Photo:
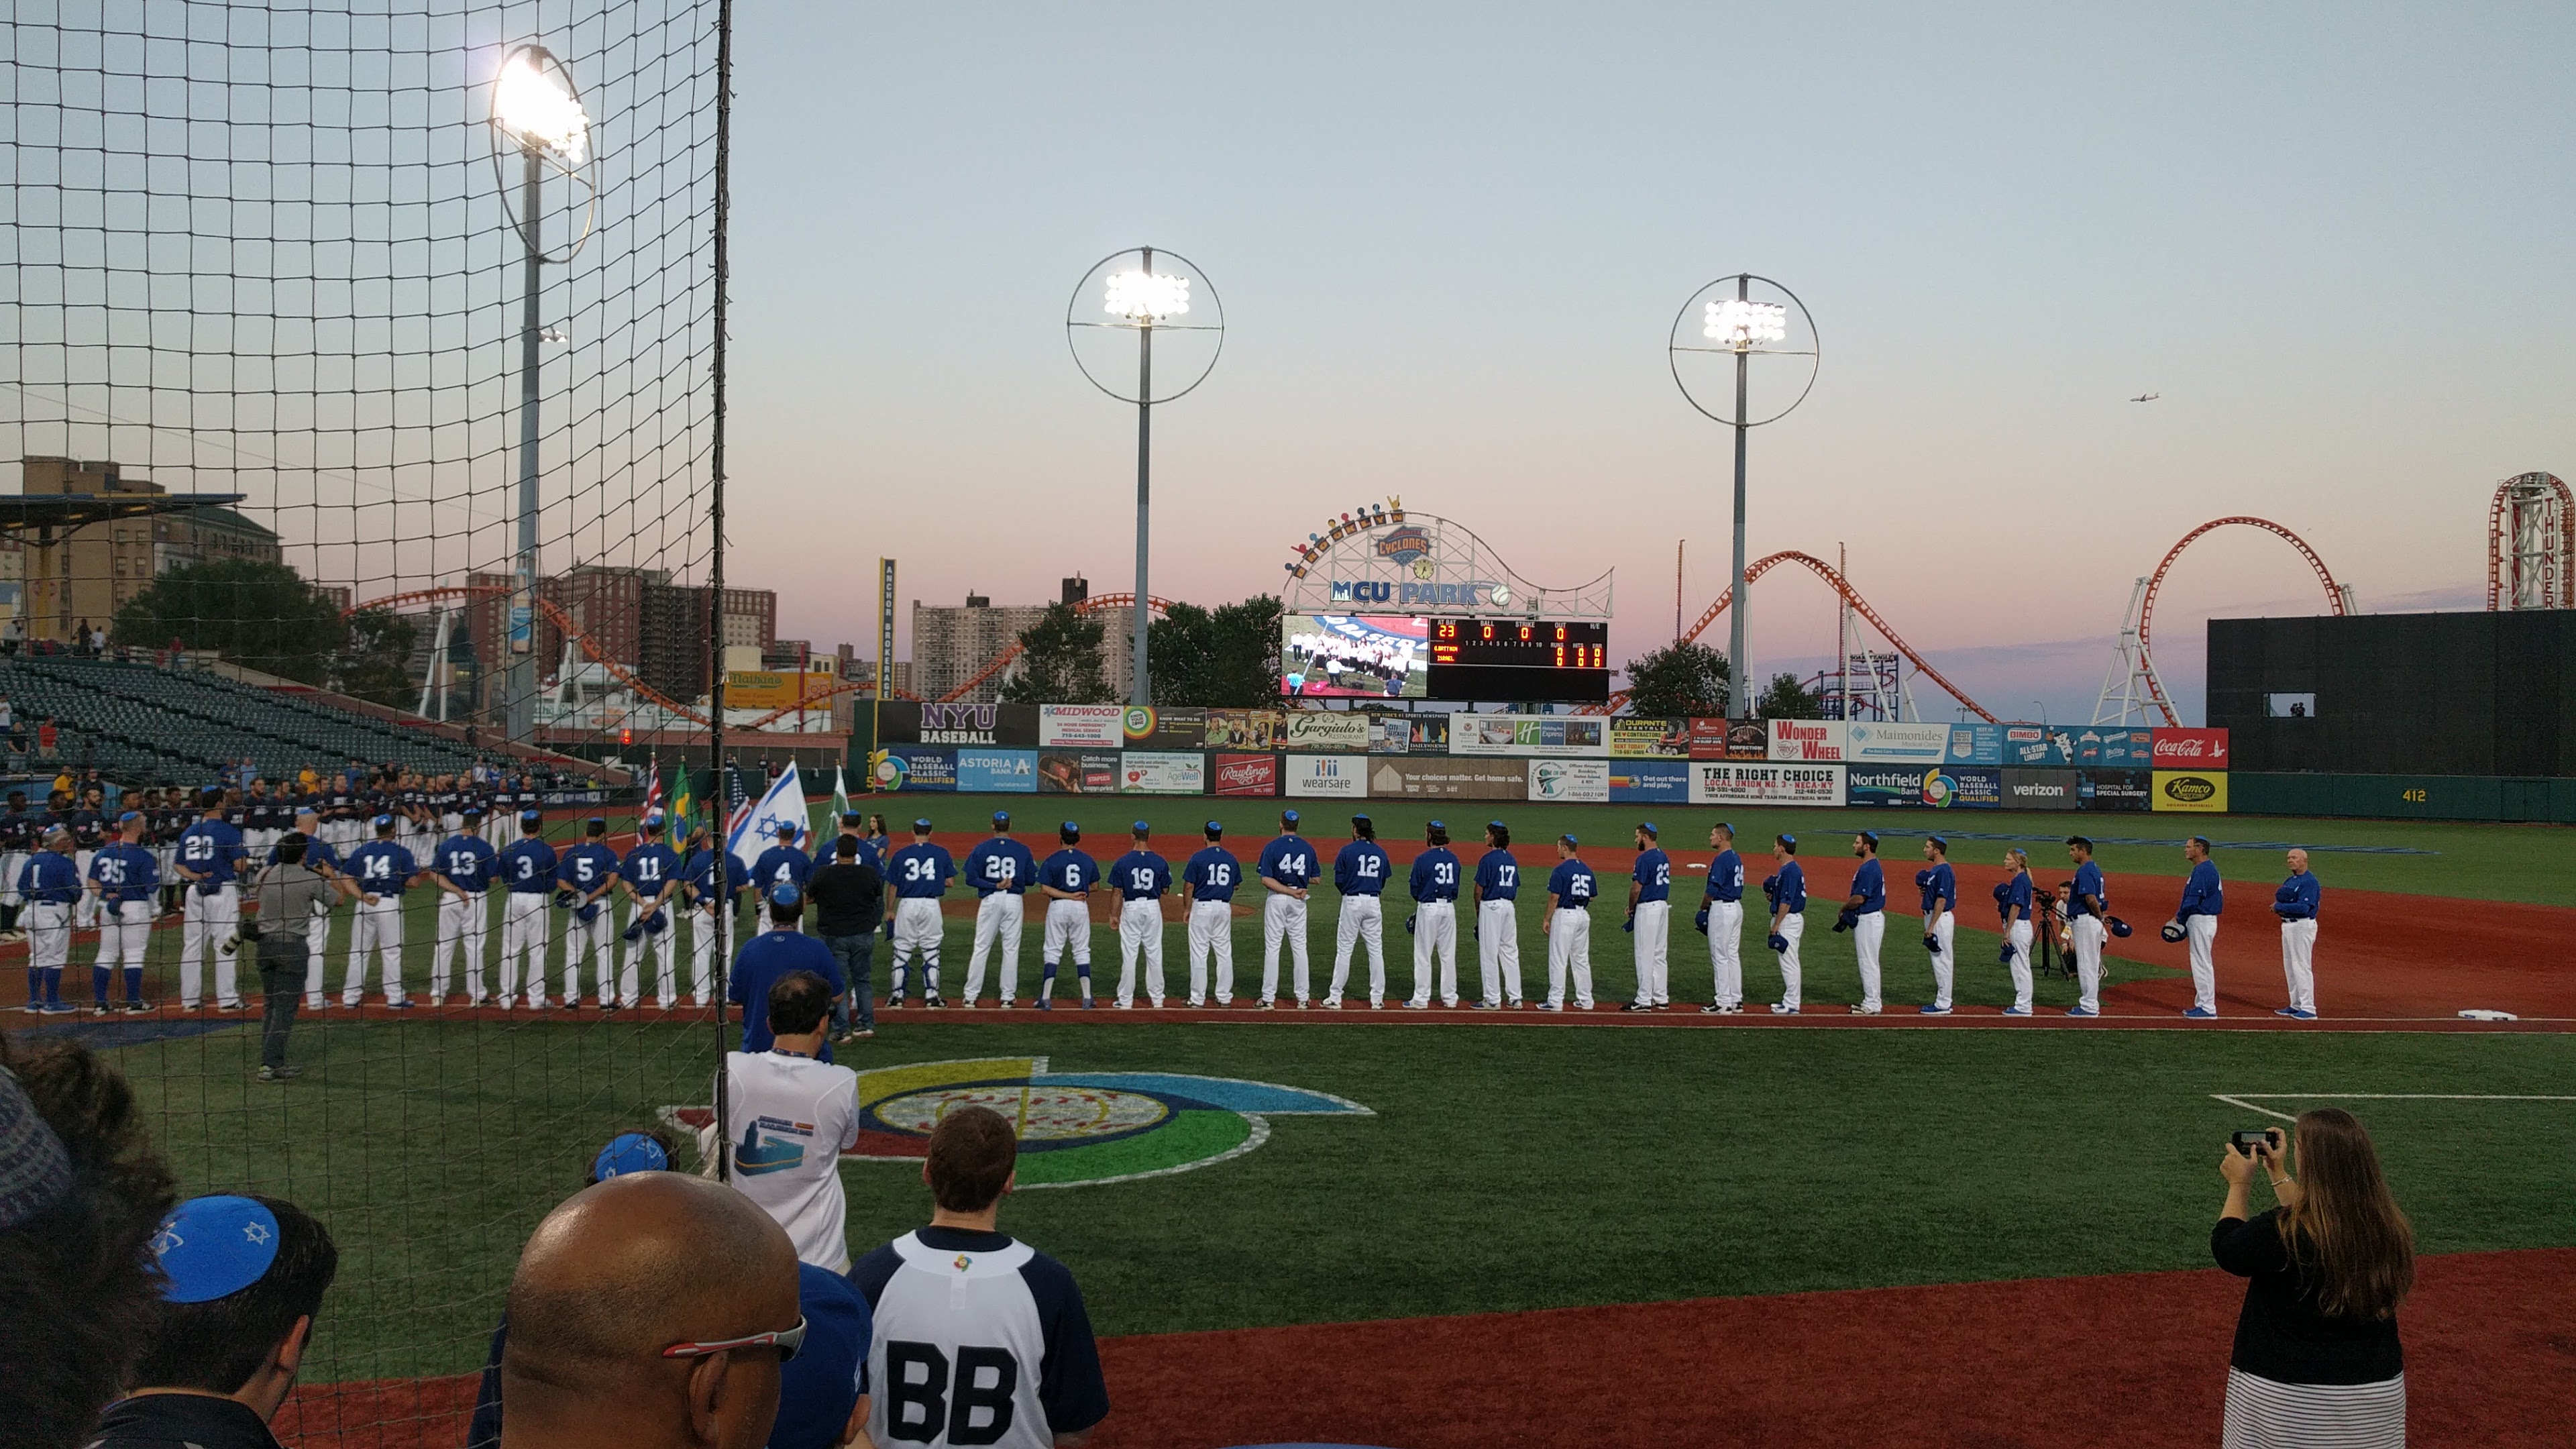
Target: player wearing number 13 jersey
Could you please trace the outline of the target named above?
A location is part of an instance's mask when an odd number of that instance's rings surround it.
[[[967,1104],[944,1113],[929,1138],[923,1175],[936,1203],[930,1223],[868,1253],[848,1275],[874,1316],[866,1379],[872,1390],[866,1437],[875,1444],[1043,1449],[1083,1444],[1109,1411],[1109,1401],[1081,1291],[1064,1265],[998,1231],[998,1206],[1013,1184],[1016,1147],[1009,1122],[989,1108]]]

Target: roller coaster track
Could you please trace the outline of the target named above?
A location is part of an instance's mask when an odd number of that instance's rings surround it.
[[[1801,551],[1781,551],[1752,562],[1745,571],[1748,584],[1781,563],[1799,563],[1823,580],[1917,669],[1974,714],[1989,723],[1999,722],[1995,716],[1962,692],[1901,638],[1835,567]],[[1704,612],[1682,638],[1694,641],[1732,606],[1734,590],[1730,584]],[[1627,700],[1627,691],[1619,691],[1604,705],[1591,708],[1603,714],[1614,711]]]
[[[2170,568],[2191,543],[2214,530],[2233,525],[2250,526],[2273,534],[2289,542],[2310,566],[2325,589],[2332,614],[2341,616],[2354,612],[2350,591],[2337,582],[2317,552],[2291,530],[2274,522],[2254,516],[2228,516],[2206,522],[2188,532],[2172,546],[2147,580],[2140,598],[2136,630],[2141,669],[2151,702],[2169,727],[2180,723],[2153,667],[2150,626],[2153,605]]]

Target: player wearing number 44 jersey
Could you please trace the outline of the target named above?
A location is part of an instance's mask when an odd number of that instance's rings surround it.
[[[1340,1010],[1356,945],[1364,944],[1370,960],[1369,1004],[1374,1009],[1382,1008],[1386,985],[1383,939],[1382,893],[1391,873],[1391,860],[1376,841],[1373,820],[1364,814],[1351,817],[1354,838],[1338,852],[1334,866],[1334,883],[1339,896],[1334,965],[1323,1006]]]
[[[1315,848],[1298,833],[1299,813],[1290,809],[1281,813],[1281,834],[1265,845],[1257,861],[1257,871],[1266,891],[1263,916],[1264,968],[1260,1010],[1275,1009],[1282,940],[1289,942],[1294,954],[1294,992],[1300,1009],[1309,1005],[1310,977],[1306,935],[1307,904],[1316,870]]]
[[[1183,884],[1190,966],[1189,1006],[1198,1008],[1208,1002],[1208,960],[1212,952],[1216,958],[1215,1003],[1219,1008],[1230,1006],[1233,993],[1232,917],[1233,897],[1241,877],[1241,862],[1221,845],[1223,826],[1213,819],[1204,825],[1205,846],[1193,855],[1184,867]]]
[[[933,1009],[945,1005],[939,991],[940,954],[943,931],[940,902],[949,882],[959,875],[951,853],[931,841],[932,822],[926,818],[913,821],[911,843],[893,852],[885,866],[886,887],[892,898],[889,929],[891,939],[888,1008],[900,1008],[904,1003],[906,966],[916,953],[922,961],[923,1005]]]
[[[1146,995],[1155,1009],[1165,1006],[1164,929],[1161,900],[1173,880],[1168,862],[1149,848],[1150,824],[1141,820],[1133,823],[1131,850],[1112,865],[1108,879],[1120,899],[1119,932],[1122,966],[1115,1006],[1132,1010],[1139,955],[1144,957]]]

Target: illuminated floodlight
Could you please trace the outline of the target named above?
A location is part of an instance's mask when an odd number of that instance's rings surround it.
[[[548,153],[566,168],[581,166],[587,153],[590,121],[579,99],[549,70],[550,55],[540,47],[526,46],[513,51],[504,61],[496,78],[493,108],[493,122],[528,151]]]
[[[1189,312],[1190,277],[1131,270],[1112,274],[1106,278],[1104,312],[1131,322],[1149,325]]]
[[[1727,348],[1741,350],[1759,343],[1786,341],[1786,306],[1737,298],[1710,299],[1705,306],[1704,336]]]

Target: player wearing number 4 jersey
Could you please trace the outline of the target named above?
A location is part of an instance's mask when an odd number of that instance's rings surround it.
[[[1315,847],[1298,833],[1299,813],[1289,809],[1280,815],[1282,833],[1264,846],[1255,867],[1266,891],[1263,916],[1264,968],[1260,1010],[1274,1010],[1277,992],[1281,945],[1286,940],[1294,950],[1294,993],[1300,1009],[1309,1005],[1310,975],[1306,935],[1307,904],[1316,870]]]
[[[1132,825],[1132,849],[1112,865],[1108,880],[1120,897],[1119,935],[1123,962],[1115,1005],[1120,1009],[1133,1009],[1139,955],[1144,957],[1146,995],[1157,1010],[1165,1005],[1164,932],[1161,899],[1172,883],[1168,861],[1148,848],[1150,823],[1139,820]]]
[[[1383,1006],[1386,983],[1384,955],[1382,894],[1391,873],[1391,860],[1376,842],[1373,822],[1366,814],[1351,817],[1354,838],[1337,853],[1333,877],[1339,897],[1335,957],[1329,986],[1322,1003],[1328,1009],[1341,1009],[1355,946],[1364,943],[1370,960],[1369,1004],[1374,1010]]]
[[[1516,904],[1519,864],[1511,853],[1509,828],[1500,820],[1490,822],[1485,830],[1486,853],[1479,859],[1474,878],[1477,904],[1476,928],[1480,974],[1480,1009],[1501,1009],[1506,1001],[1514,1009],[1525,1006],[1518,953]]]
[[[1206,845],[1191,857],[1184,868],[1183,885],[1190,967],[1189,1006],[1200,1007],[1208,1001],[1208,960],[1212,952],[1216,958],[1215,1003],[1219,1008],[1230,1006],[1233,993],[1232,902],[1242,872],[1239,860],[1222,847],[1223,825],[1211,819],[1202,829]]]
[[[917,954],[922,962],[923,1002],[928,1009],[945,1005],[938,989],[943,923],[939,904],[949,882],[959,875],[953,858],[945,848],[931,842],[932,822],[924,817],[913,822],[911,843],[891,854],[885,867],[886,885],[891,897],[888,1009],[904,1005],[906,964]]]

